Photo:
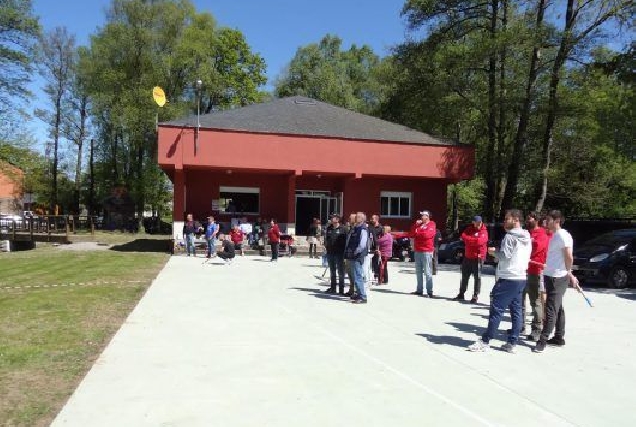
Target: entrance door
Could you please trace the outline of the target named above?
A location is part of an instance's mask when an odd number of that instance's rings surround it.
[[[311,196],[306,196],[296,195],[296,235],[307,235],[313,218],[321,218],[321,197]]]

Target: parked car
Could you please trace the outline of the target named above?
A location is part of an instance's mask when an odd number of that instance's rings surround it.
[[[407,232],[395,231],[397,232],[391,232],[393,238],[392,259],[397,259],[403,263],[408,255],[410,261],[414,260],[413,252],[411,247],[409,233]]]
[[[636,228],[617,230],[604,234],[586,242],[579,247],[575,247],[574,256],[573,272],[580,281],[586,283],[605,283],[612,288],[625,288],[636,281]]]

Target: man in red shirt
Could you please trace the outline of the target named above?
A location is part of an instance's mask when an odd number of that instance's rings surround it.
[[[279,253],[280,237],[281,233],[276,219],[271,219],[270,225],[270,229],[269,229],[267,234],[272,253],[271,262],[277,262]]]
[[[239,225],[235,225],[231,231],[230,232],[230,237],[234,245],[235,249],[235,250],[239,250],[242,257],[244,254],[242,244],[244,238],[244,234],[241,229]]]
[[[414,253],[417,284],[417,290],[411,294],[423,296],[424,275],[426,278],[426,287],[428,298],[434,298],[433,290],[432,267],[434,248],[434,239],[436,232],[436,224],[430,219],[431,213],[425,210],[420,212],[421,219],[416,221],[411,229],[410,236],[414,241],[413,247]]]
[[[524,323],[526,314],[525,303],[526,294],[529,297],[533,318],[531,325],[531,334],[526,337],[530,341],[537,341],[543,329],[544,311],[542,296],[542,280],[542,274],[544,266],[546,262],[549,239],[546,229],[540,226],[538,216],[535,212],[531,212],[526,217],[526,227],[531,237],[532,249],[531,256],[527,271],[527,283],[522,300],[523,315]]]
[[[477,303],[481,287],[481,276],[483,264],[487,253],[488,231],[482,220],[482,216],[475,216],[472,224],[465,228],[461,236],[465,246],[464,253],[464,257],[461,268],[462,276],[459,293],[454,299],[460,301],[465,300],[465,293],[467,289],[469,280],[472,274],[474,277],[474,290],[471,303]]]

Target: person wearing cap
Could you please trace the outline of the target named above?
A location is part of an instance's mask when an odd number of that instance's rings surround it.
[[[465,293],[468,287],[468,283],[471,276],[474,276],[474,290],[471,303],[477,303],[481,287],[481,276],[483,264],[487,253],[488,232],[486,227],[483,223],[481,216],[478,215],[473,218],[472,224],[466,227],[461,236],[465,246],[463,259],[461,269],[462,275],[459,293],[454,299],[460,301],[465,300]]]
[[[325,234],[325,246],[328,264],[330,271],[331,286],[325,293],[336,294],[336,282],[338,282],[338,294],[344,295],[345,270],[344,265],[344,255],[348,230],[340,224],[340,215],[334,214],[331,218],[331,223],[326,227]]]
[[[434,298],[433,289],[432,265],[434,250],[434,239],[436,232],[436,225],[434,221],[430,220],[431,215],[429,211],[425,210],[420,212],[421,219],[417,220],[411,229],[410,236],[414,241],[414,253],[417,284],[417,290],[411,294],[423,296],[424,280],[426,276],[426,288],[428,298]]]

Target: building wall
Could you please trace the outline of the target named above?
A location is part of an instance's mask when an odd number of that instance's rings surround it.
[[[411,179],[407,178],[391,179],[376,177],[364,177],[359,179],[341,176],[291,175],[247,173],[197,170],[187,170],[185,174],[186,186],[186,211],[194,215],[195,219],[202,221],[211,213],[211,200],[219,198],[219,186],[260,187],[260,217],[267,218],[275,217],[282,223],[293,223],[295,219],[295,190],[306,190],[344,192],[343,212],[345,216],[354,211],[364,211],[369,215],[380,212],[380,196],[382,191],[413,192],[411,207],[411,219],[384,218],[382,224],[391,225],[394,230],[408,230],[414,219],[419,217],[418,212],[425,209],[432,211],[433,219],[441,228],[445,228],[446,214],[446,181],[437,179]],[[231,218],[237,214],[214,214],[220,222],[229,222]],[[175,212],[174,220],[183,220],[183,213]],[[250,220],[255,219],[256,215],[248,216]]]
[[[22,196],[21,179],[22,181],[23,174],[21,170],[5,162],[0,162],[0,213],[17,213],[21,210],[20,200]]]

